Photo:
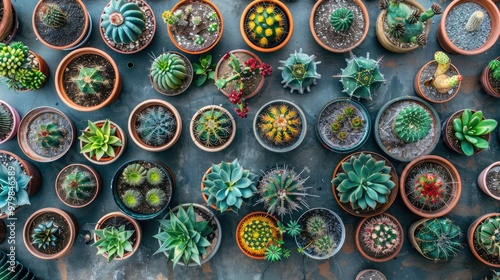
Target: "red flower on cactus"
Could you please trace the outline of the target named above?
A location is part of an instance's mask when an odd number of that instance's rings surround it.
[[[235,108],[235,111],[240,118],[247,118],[247,115],[250,110],[248,107],[248,103],[246,102],[244,103],[242,99],[242,102],[238,103],[238,108]]]
[[[443,187],[443,182],[442,178],[435,174],[436,173],[428,172],[418,176],[414,183],[414,190],[421,203],[429,203],[433,204],[440,203],[443,197],[445,191]]]
[[[243,93],[242,91],[237,91],[233,89],[231,93],[230,93],[228,97],[229,101],[233,104],[236,104],[240,102],[242,97]]]
[[[258,62],[255,58],[251,58],[244,62],[245,65],[250,67],[253,70],[257,70],[259,67],[260,66]]]
[[[261,64],[260,69],[261,69],[260,72],[262,76],[266,76],[271,74],[272,72],[272,66],[268,64],[264,63],[265,64]]]

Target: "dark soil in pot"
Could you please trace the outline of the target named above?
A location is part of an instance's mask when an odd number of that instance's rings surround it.
[[[59,175],[58,179],[56,183],[57,188],[56,190],[58,193],[60,198],[64,199],[65,202],[71,205],[77,206],[84,205],[88,203],[95,198],[95,194],[98,190],[97,185],[97,179],[93,175],[91,171],[86,168],[82,166],[76,166],[76,165],[64,169]],[[75,174],[78,172],[83,172],[91,180],[84,185],[93,186],[92,190],[88,194],[85,198],[79,200],[73,198],[67,197],[66,193],[63,188],[63,186],[67,176],[71,174]]]
[[[472,2],[463,2],[465,3],[458,4],[450,10],[446,18],[445,26],[447,35],[452,43],[457,47],[464,50],[474,50],[479,48],[485,44],[491,33],[491,18],[487,11],[479,4]],[[464,28],[471,15],[476,11],[481,11],[484,16],[480,26],[475,31],[469,32]]]
[[[498,265],[500,264],[500,260],[498,257],[494,257],[488,254],[477,242],[475,236],[472,236],[473,240],[474,248],[480,257],[485,260],[489,263]],[[473,233],[474,235],[476,234],[474,233]]]
[[[137,135],[142,142],[150,146],[156,147],[164,145],[172,140],[175,135],[178,125],[174,114],[166,107],[158,105],[153,105],[145,108],[136,115],[139,115],[134,125],[137,132]],[[145,124],[148,120],[146,116],[150,114],[158,114],[162,119],[169,119],[168,125],[162,122],[165,131],[158,135],[162,135],[161,139],[157,139],[151,138],[152,133],[149,133],[149,131],[153,131],[147,129]],[[141,118],[144,113],[145,118]]]
[[[98,105],[107,99],[112,93],[115,83],[116,74],[111,63],[103,57],[95,54],[85,54],[76,58],[70,62],[65,70],[62,78],[63,80],[64,88],[69,99],[80,106],[91,107]],[[101,69],[103,74],[103,79],[108,82],[103,82],[97,94],[86,94],[81,92],[74,80],[78,77],[81,67],[95,68],[96,67]]]
[[[48,158],[56,157],[62,153],[65,153],[72,144],[73,140],[72,133],[72,127],[70,123],[62,116],[56,113],[50,112],[46,112],[36,117],[29,125],[27,137],[29,145],[34,152],[40,156]],[[62,135],[59,145],[53,147],[45,148],[37,141],[41,126],[44,126],[51,123],[55,124],[60,130]]]
[[[365,20],[361,7],[351,0],[325,0],[317,9],[314,16],[314,29],[318,38],[325,44],[336,49],[345,49],[355,44],[362,39],[365,29]],[[352,25],[347,31],[336,31],[332,26],[330,22],[330,16],[332,12],[343,7],[347,8],[352,11],[354,18]]]
[[[424,85],[424,82],[429,80],[433,77],[438,64],[435,61],[423,69],[420,76],[419,80],[420,88],[422,89],[422,93],[429,99],[433,101],[444,101],[451,98],[455,94],[457,93],[457,86],[453,87],[451,90],[446,93],[440,93],[432,86],[428,86]],[[446,73],[449,76],[457,75],[459,74],[455,67],[452,65]]]
[[[48,246],[44,249],[43,247],[38,248],[38,245],[32,245],[34,249],[42,253],[47,254],[54,254],[59,252],[64,249],[71,240],[69,240],[70,236],[70,230],[68,222],[61,216],[59,214],[51,212],[47,212],[49,213],[44,213],[35,218],[30,226],[29,233],[30,239],[30,243],[34,242],[31,237],[34,233],[34,229],[38,224],[54,221],[54,225],[57,225],[60,230],[59,235],[61,242],[56,242],[56,246]]]
[[[0,141],[2,141],[12,134],[12,131],[14,123],[14,117],[12,113],[8,107],[4,104],[0,103],[1,108],[0,109],[8,114],[8,118],[10,119],[10,123],[8,129],[0,129]],[[2,126],[6,124],[2,123]],[[0,17],[1,19],[1,15]]]
[[[256,74],[252,76],[247,80],[245,80],[243,92],[243,98],[247,98],[251,94],[258,89],[261,82],[264,78],[261,74]],[[229,65],[230,59],[228,58],[221,62],[216,75],[217,78],[226,78],[232,76],[234,72],[232,68]],[[244,66],[244,62],[254,57],[247,53],[239,52],[233,52],[232,54],[237,58],[241,66]],[[229,95],[233,90],[237,90],[237,81],[232,81],[227,83],[223,90]]]
[[[79,3],[74,0],[44,0],[43,2],[48,4],[53,3],[58,4],[62,11],[66,13],[66,17],[67,21],[66,24],[56,29],[48,26],[43,23],[40,18],[40,12],[36,10],[35,26],[40,36],[48,43],[55,46],[64,46],[69,45],[76,41],[81,35],[85,27],[84,23],[87,16]]]
[[[489,170],[486,176],[486,185],[489,191],[494,195],[498,197],[500,197],[500,166],[495,166]]]
[[[137,237],[137,230],[131,222],[127,219],[123,217],[116,216],[107,219],[99,225],[99,229],[104,229],[109,227],[113,227],[117,229],[121,226],[125,224],[125,230],[134,230],[134,232],[130,238],[129,240],[133,247],[136,243],[138,238]]]

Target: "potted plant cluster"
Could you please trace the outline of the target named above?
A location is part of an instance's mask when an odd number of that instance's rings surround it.
[[[172,261],[174,266],[178,264],[186,266],[190,266],[201,265],[209,261],[215,254],[220,246],[222,229],[219,221],[215,215],[207,208],[200,204],[181,204],[173,209],[159,221],[160,224],[157,235],[152,236],[158,240],[159,248],[154,254],[163,252],[167,257],[167,261]]]
[[[175,96],[185,91],[191,84],[193,77],[193,68],[191,63],[187,57],[177,52],[166,52],[157,57],[155,57],[150,70],[150,80],[156,91],[168,96]]]
[[[476,258],[483,263],[491,267],[500,268],[500,257],[498,249],[500,237],[500,213],[489,213],[477,218],[469,227],[467,234],[468,244],[471,251]]]
[[[222,37],[224,26],[222,15],[216,5],[207,0],[198,1],[190,0],[181,0],[170,10],[163,11],[162,18],[167,25],[167,29],[171,42],[183,52],[191,54],[199,54],[207,52],[213,48],[219,41]]]
[[[262,260],[266,258],[266,252],[269,247],[282,239],[282,237],[278,227],[278,220],[273,216],[265,212],[260,212],[259,211],[250,213],[241,219],[236,230],[236,241],[239,248],[245,255],[253,259]]]
[[[114,199],[121,211],[138,220],[155,218],[159,215],[167,208],[170,201],[175,183],[172,172],[163,163],[144,160],[133,160],[123,164],[116,172],[111,182],[113,195]]]
[[[477,183],[481,190],[491,197],[497,200],[500,200],[500,162],[494,162],[484,169],[482,171],[479,175],[477,179]]]
[[[6,102],[1,100],[0,101],[0,144],[4,143],[16,136],[21,119],[19,114],[17,110]]]
[[[483,70],[480,77],[481,86],[485,92],[494,97],[500,98],[500,56],[495,59],[491,60],[488,64]]]
[[[33,160],[40,162],[49,162],[57,160],[66,154],[69,150],[75,139],[75,128],[70,118],[60,111],[51,107],[39,107],[29,111],[22,119],[19,127],[18,136],[18,142],[23,153]]]
[[[228,147],[233,140],[236,133],[236,123],[229,111],[218,105],[208,105],[198,110],[191,119],[190,124],[190,132],[191,138],[196,146],[201,149],[208,152],[218,152]]]
[[[313,55],[310,56],[303,53],[301,48],[297,54],[296,50],[288,59],[279,61],[282,65],[278,69],[282,70],[282,83],[284,84],[283,88],[289,87],[292,94],[296,90],[300,94],[304,94],[305,91],[310,92],[310,87],[318,82],[316,80],[321,78],[321,75],[317,73],[317,64],[322,63],[319,61],[315,61],[316,57]]]
[[[76,164],[71,164],[63,168],[58,174],[55,181],[55,188],[58,198],[67,206],[75,208],[82,208],[93,202],[99,193],[102,187],[102,182],[100,174],[93,168],[87,165],[74,163]]]
[[[105,164],[109,164],[117,160],[123,153],[126,143],[126,136],[123,130],[116,124],[108,119],[94,122],[88,121],[88,126],[78,138],[80,141],[80,152],[90,161],[95,164],[103,165]]]

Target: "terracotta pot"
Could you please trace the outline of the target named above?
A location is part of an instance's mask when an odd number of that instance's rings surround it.
[[[40,259],[47,260],[57,259],[62,257],[67,254],[70,250],[73,244],[77,234],[78,230],[78,224],[75,218],[71,214],[59,209],[58,208],[47,208],[42,208],[35,212],[29,217],[24,225],[23,232],[23,240],[25,246],[31,254]],[[67,231],[69,231],[69,240],[65,246],[62,250],[54,254],[48,254],[40,252],[36,249],[34,247],[31,240],[32,231],[32,227],[35,227],[34,220],[43,215],[49,213],[60,216],[67,222],[68,226]]]
[[[60,201],[66,205],[73,208],[82,208],[92,203],[96,199],[102,188],[102,180],[100,175],[95,169],[88,165],[75,163],[76,164],[71,164],[63,168],[58,174],[55,181],[55,191]],[[66,200],[62,193],[58,191],[58,183],[64,171],[70,168],[80,168],[85,170],[89,172],[96,182],[94,194],[88,202],[84,204],[78,205],[72,204]]]
[[[417,73],[414,79],[414,89],[418,96],[429,102],[436,103],[444,103],[449,101],[455,97],[458,93],[460,89],[462,83],[461,79],[458,84],[458,85],[453,87],[453,92],[450,94],[446,93],[442,94],[433,88],[429,86],[425,86],[421,81],[421,76],[424,70],[433,64],[437,64],[435,60],[431,60],[423,66],[420,69]],[[435,94],[447,95],[448,97],[444,99],[440,100],[434,99],[424,94],[425,88],[432,88]],[[460,74],[457,68],[451,63],[450,69],[458,75]]]
[[[481,85],[484,91],[488,94],[494,97],[499,98],[500,98],[500,94],[492,87],[489,77],[490,69],[488,65],[486,65],[486,66],[481,73],[480,79]],[[498,57],[494,59],[496,60],[500,60],[500,57]]]
[[[500,161],[496,161],[498,162],[494,162],[484,169],[482,171],[479,175],[477,179],[478,186],[479,186],[481,190],[494,199],[499,200],[500,200],[500,196],[498,196],[494,194],[489,190],[486,178],[491,169],[497,166],[499,166],[500,168]]]
[[[257,94],[262,88],[266,79],[260,75],[259,76],[260,80],[255,90],[250,92],[244,88],[243,92],[243,96],[245,99],[249,99]],[[221,78],[228,78],[226,77],[222,77],[218,72],[224,67],[229,67],[229,58],[224,59],[224,57],[218,61],[215,71],[215,81]],[[263,63],[261,59],[255,54],[247,50],[241,49],[237,49],[229,52],[229,54],[242,54],[247,55],[256,60],[259,64]],[[231,94],[230,90],[227,90],[228,86],[225,87],[218,90],[228,97]],[[244,65],[244,61],[240,61],[240,65]],[[234,83],[232,82],[227,84],[230,85]],[[236,87],[233,85],[234,89]]]
[[[18,15],[16,11],[14,6],[12,5],[11,0],[2,0],[3,11],[3,15],[0,21],[0,41],[5,44],[7,44],[13,39],[17,32],[19,26]]]
[[[137,105],[132,111],[129,116],[128,123],[128,128],[129,134],[133,141],[141,148],[147,151],[154,152],[158,152],[166,150],[170,148],[177,142],[180,137],[182,130],[182,122],[181,117],[178,111],[172,104],[162,100],[158,99],[151,99],[142,102]],[[164,108],[172,113],[175,119],[177,127],[173,136],[169,141],[160,146],[156,146],[150,145],[144,142],[138,134],[136,127],[136,123],[140,113],[148,108],[155,106],[160,106]]]
[[[37,38],[41,43],[50,48],[57,50],[70,50],[79,45],[83,41],[89,37],[91,32],[91,21],[90,16],[84,3],[80,0],[75,0],[75,3],[79,4],[82,10],[84,15],[86,15],[84,21],[78,25],[83,25],[84,27],[81,34],[79,35],[77,39],[69,44],[61,46],[54,45],[49,42],[40,34],[36,24],[39,19],[39,10],[46,1],[40,0],[35,7],[33,12],[32,19],[32,27],[35,34]]]
[[[337,165],[335,169],[332,177],[332,181],[336,177],[338,173],[343,172],[342,163],[348,160],[353,156],[358,156],[362,153],[372,156],[375,160],[380,161],[380,160],[385,161],[385,165],[390,167],[391,169],[390,173],[391,179],[395,184],[395,185],[388,197],[387,203],[380,205],[379,203],[378,208],[370,210],[362,210],[358,209],[356,210],[352,209],[350,203],[344,203],[340,201],[338,193],[335,186],[332,182],[332,188],[335,199],[342,209],[348,213],[354,216],[361,217],[370,217],[381,214],[387,210],[392,205],[396,198],[398,193],[399,184],[398,177],[397,173],[394,167],[387,159],[380,155],[376,153],[367,151],[357,152],[349,155],[341,160]]]
[[[164,52],[166,53],[172,53],[177,55],[180,56],[185,63],[186,71],[187,71],[187,75],[182,86],[179,89],[166,91],[167,90],[163,89],[156,84],[153,80],[152,76],[151,75],[151,70],[150,68],[149,75],[150,81],[156,91],[164,95],[169,96],[175,96],[180,94],[184,92],[188,89],[192,82],[194,74],[192,65],[189,59],[184,55],[180,53],[172,51]]]
[[[236,242],[240,251],[250,258],[257,260],[263,260],[265,259],[265,255],[260,256],[254,255],[244,249],[242,242],[238,237],[239,237],[239,233],[242,228],[243,223],[248,219],[253,216],[259,216],[268,217],[274,221],[276,227],[277,229],[277,225],[278,221],[277,218],[265,212],[261,211],[256,211],[248,214],[242,218],[238,224],[235,235],[236,239]]]
[[[2,100],[0,100],[0,106],[5,106],[5,108],[10,112],[12,119],[11,117],[12,123],[12,128],[10,131],[3,140],[0,141],[0,144],[2,144],[13,138],[17,133],[18,129],[21,119],[19,114],[17,110],[6,102]]]
[[[229,146],[234,139],[236,132],[236,124],[234,119],[228,110],[220,106],[214,105],[209,105],[204,107],[203,107],[196,112],[191,119],[190,124],[190,135],[192,140],[196,146],[204,151],[209,152],[217,152],[222,150]],[[224,144],[219,146],[213,147],[206,146],[198,140],[195,136],[194,132],[195,122],[198,118],[201,113],[212,109],[219,110],[223,113],[227,115],[230,119],[232,127],[232,132],[228,140]]]
[[[454,54],[471,55],[475,55],[484,53],[493,46],[496,42],[500,34],[500,13],[497,7],[492,1],[488,0],[455,0],[447,6],[442,15],[442,18],[438,26],[437,31],[437,37],[439,45],[447,52]],[[467,2],[472,2],[482,6],[486,10],[489,15],[491,19],[491,31],[490,35],[484,45],[476,49],[472,50],[464,50],[459,48],[451,41],[446,32],[446,23],[447,17],[449,13],[452,9],[458,5]],[[460,27],[464,30],[465,31],[464,27]]]
[[[355,280],[387,280],[387,279],[383,273],[377,270],[373,269],[365,269],[363,270],[362,270],[356,275]],[[373,277],[377,277],[378,278],[373,278]]]
[[[116,128],[116,137],[120,138],[122,142],[122,146],[118,146],[114,148],[115,153],[115,157],[108,157],[105,155],[99,160],[98,161],[94,155],[91,159],[87,153],[84,153],[85,158],[91,162],[98,165],[106,165],[115,162],[123,153],[125,149],[127,141],[125,140],[127,139],[125,134],[123,130],[115,123],[111,121],[110,122],[110,128]],[[102,127],[105,121],[106,120],[98,120],[100,121],[95,121],[94,124],[98,127]],[[80,139],[80,150],[82,149],[84,145],[82,141]],[[85,130],[89,130],[89,127],[86,127]]]
[[[37,193],[41,185],[41,175],[37,167],[33,165],[29,162],[22,159],[13,153],[5,150],[0,150],[0,154],[5,154],[14,158],[19,162],[21,166],[25,171],[28,176],[32,177],[28,184],[26,189],[28,193],[29,197],[30,197]],[[0,219],[3,219],[9,216],[5,213],[0,213]],[[15,213],[23,206],[18,206],[14,212]]]
[[[241,16],[240,23],[240,32],[242,36],[245,43],[253,49],[260,52],[274,52],[280,49],[287,44],[292,36],[294,28],[294,22],[292,14],[285,4],[278,0],[255,0],[250,3],[246,7]],[[246,33],[246,16],[253,7],[262,3],[267,3],[272,4],[282,10],[285,15],[287,21],[289,25],[288,31],[285,31],[285,37],[278,45],[269,48],[261,47],[253,43],[250,39]]]
[[[68,117],[62,112],[57,109],[51,107],[43,106],[42,107],[38,107],[31,110],[23,117],[19,126],[18,137],[18,142],[21,149],[26,156],[35,161],[42,162],[51,162],[56,160],[64,156],[70,149],[76,137],[75,128],[73,123],[69,117]],[[69,143],[66,144],[66,147],[60,151],[60,153],[52,157],[41,155],[37,153],[30,143],[30,134],[35,134],[30,131],[31,124],[36,120],[46,114],[51,114],[60,116],[66,123],[70,128],[66,135],[64,135],[64,139],[70,139]],[[57,124],[61,126],[61,123]]]
[[[474,233],[479,225],[485,220],[488,218],[495,216],[500,216],[500,213],[490,213],[481,216],[477,218],[474,222],[472,222],[468,229],[467,235],[468,243],[470,249],[474,256],[481,262],[491,267],[500,268],[500,263],[491,263],[482,256],[476,249],[476,244],[474,236]]]
[[[55,84],[56,90],[58,94],[61,99],[66,105],[72,109],[79,111],[88,112],[97,110],[102,108],[108,105],[117,99],[118,99],[122,89],[122,82],[120,74],[117,66],[114,60],[108,54],[101,50],[94,48],[87,47],[78,49],[71,52],[62,59],[57,68],[55,75]],[[68,97],[65,89],[65,85],[63,80],[63,76],[68,66],[72,61],[81,56],[90,54],[91,55],[97,55],[102,57],[106,59],[112,66],[114,70],[115,74],[115,82],[114,87],[109,97],[104,101],[97,106],[87,107],[79,105],[74,102]]]
[[[446,120],[443,124],[442,132],[442,136],[443,140],[447,147],[448,147],[455,152],[462,155],[465,155],[462,150],[456,147],[452,143],[456,141],[459,141],[454,135],[452,136],[447,135],[447,131],[450,127],[452,131],[453,129],[453,119],[460,117],[464,110],[459,110],[446,119]],[[490,143],[491,133],[482,136],[483,140],[484,139]],[[479,149],[475,147],[474,148],[474,155],[482,152],[487,149]],[[470,110],[473,114],[476,110]],[[483,115],[483,120],[485,119]],[[460,142],[458,144],[460,147]]]
[[[187,4],[195,2],[205,4],[211,7],[216,13],[220,23],[220,28],[219,35],[213,43],[206,48],[198,51],[193,51],[181,46],[177,41],[169,27],[166,28],[171,42],[180,50],[185,53],[196,55],[205,53],[209,51],[215,47],[220,40],[222,36],[224,28],[224,24],[222,14],[216,5],[209,0],[181,0],[169,11],[175,11],[180,7]]]
[[[404,243],[404,231],[399,221],[393,216],[387,213],[383,213],[373,217],[366,217],[357,225],[355,236],[354,235],[356,247],[363,257],[367,259],[372,262],[385,262],[390,260],[396,258],[400,251]],[[361,230],[362,230],[365,223],[370,219],[375,219],[381,216],[386,216],[395,223],[400,233],[400,241],[395,250],[391,254],[382,256],[378,256],[374,253],[370,253],[365,251],[362,242],[362,234]]]
[[[406,48],[394,45],[385,34],[384,27],[386,19],[387,10],[382,10],[377,18],[375,29],[376,29],[376,35],[378,40],[383,47],[388,50],[395,53],[405,53],[410,52],[417,49],[420,46],[416,45]],[[417,9],[421,11],[421,12],[425,12],[425,8],[416,0],[406,0],[404,3]],[[430,31],[431,27],[431,19],[429,19],[425,22],[424,33],[427,37]]]
[[[309,26],[313,37],[316,42],[323,48],[331,52],[338,53],[344,53],[348,52],[352,50],[362,43],[366,37],[369,29],[369,15],[365,5],[359,0],[354,0],[353,2],[360,7],[363,15],[364,21],[364,31],[362,37],[354,44],[350,46],[343,48],[336,48],[326,44],[320,39],[316,33],[314,28],[316,20],[315,19],[315,14],[319,7],[323,4],[324,0],[321,0],[316,2],[310,14],[309,21]],[[328,28],[332,28],[330,25]]]
[[[95,231],[96,230],[104,229],[103,226],[106,221],[110,219],[117,218],[121,218],[126,219],[129,223],[133,225],[135,231],[136,237],[136,242],[132,245],[133,249],[131,252],[124,251],[123,259],[117,255],[116,255],[113,260],[123,260],[128,258],[132,256],[137,250],[141,242],[142,238],[142,228],[140,223],[124,214],[120,212],[116,211],[117,212],[112,212],[107,214],[100,218],[95,227]],[[100,239],[94,232],[93,237],[95,243]],[[109,254],[104,253],[101,255],[107,259]]]

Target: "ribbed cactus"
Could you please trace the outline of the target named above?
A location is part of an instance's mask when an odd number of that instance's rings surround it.
[[[126,183],[132,186],[139,186],[145,181],[146,177],[147,171],[141,164],[137,163],[133,163],[128,165],[127,165],[124,169],[122,173],[122,177]]]
[[[459,227],[453,223],[449,218],[438,218],[436,219],[427,220],[417,227],[415,235],[415,240],[421,252],[424,256],[437,262],[448,262],[456,256],[458,252],[462,247],[460,240],[462,233]]]
[[[52,122],[48,122],[50,123],[40,125],[37,130],[35,137],[36,141],[39,146],[47,149],[51,148],[55,148],[59,146],[64,139],[65,133],[61,130],[59,126]]]
[[[417,106],[411,105],[400,110],[395,120],[394,125],[394,131],[400,140],[407,143],[412,143],[417,142],[425,138],[428,134],[431,128],[432,122],[431,116],[427,110],[421,106]]]
[[[155,58],[152,64],[150,72],[153,83],[161,89],[165,91],[169,91],[176,90],[182,87],[188,75],[185,61],[178,54],[172,53],[165,53]]]
[[[76,170],[66,176],[62,185],[62,189],[66,196],[66,199],[83,200],[91,197],[94,193],[96,186],[96,182],[92,178],[90,172]]]
[[[133,2],[128,2],[125,0],[111,0],[108,5],[104,8],[104,12],[101,16],[101,27],[105,29],[105,36],[116,43],[121,44],[119,43],[128,44],[134,42],[141,36],[146,26],[145,22],[146,18],[145,14],[137,4]]]
[[[6,137],[7,135],[11,133],[13,122],[13,117],[7,107],[6,107],[2,104],[0,104],[0,140],[4,140],[3,139],[2,137]]]
[[[398,226],[391,218],[383,214],[373,218],[368,219],[362,226],[361,231],[361,235],[363,243],[369,251],[373,254],[377,256],[382,255],[388,255],[393,253],[397,248],[401,242],[401,233]]]
[[[316,57],[313,55],[310,56],[303,53],[301,48],[298,53],[290,54],[290,57],[286,60],[278,61],[284,65],[277,68],[282,70],[282,77],[283,79],[281,83],[283,83],[285,88],[288,87],[290,88],[290,92],[292,93],[296,90],[301,94],[303,94],[305,90],[310,91],[310,86],[316,83],[316,79],[320,79],[321,75],[317,73],[317,64],[322,63],[319,61],[314,61]]]
[[[302,129],[302,121],[298,111],[289,105],[285,104],[276,104],[278,105],[273,105],[266,109],[259,117],[258,128],[261,135],[267,140],[279,146],[286,145],[297,140],[301,133]]]
[[[317,252],[321,255],[329,255],[333,252],[337,245],[334,241],[333,239],[334,238],[329,235],[324,235],[314,240],[311,247]]]
[[[67,16],[65,12],[61,10],[61,9],[58,4],[54,3],[44,3],[40,9],[40,18],[43,23],[48,26],[54,29],[57,29],[65,25],[67,21]]]
[[[204,145],[210,147],[215,147],[223,145],[228,141],[232,133],[234,128],[232,126],[231,117],[225,113],[215,108],[211,108],[202,112],[201,111],[201,116],[195,120],[194,125],[194,135],[196,139]]]
[[[484,16],[483,12],[479,11],[474,11],[476,12],[472,13],[467,22],[465,26],[465,28],[468,32],[472,32],[478,29],[484,17]]]
[[[259,4],[248,13],[246,25],[246,31],[252,41],[253,41],[258,45],[262,47],[279,43],[286,31],[284,27],[286,19],[285,15],[281,9],[273,4],[269,4],[265,5]]]
[[[103,75],[102,68],[98,66],[93,68],[85,67],[80,67],[79,74],[74,80],[77,86],[81,93],[88,94],[95,94],[99,93],[103,84],[108,82],[104,80]]]
[[[172,112],[164,107],[160,106],[153,106],[155,107],[150,107],[140,113],[137,118],[136,131],[143,142],[148,145],[155,146],[159,146],[168,142],[173,136],[177,128],[177,122]]]
[[[491,258],[495,260],[500,260],[500,216],[492,216],[483,221],[476,229],[474,233],[474,238],[476,242],[489,256]]]
[[[331,13],[330,18],[330,22],[333,28],[338,31],[344,31],[348,30],[351,26],[353,22],[354,18],[354,14],[353,13],[350,9],[343,7],[338,9],[337,9]]]
[[[455,75],[451,76],[447,75],[447,71],[448,71],[451,65],[451,61],[447,55],[444,52],[438,51],[434,54],[434,58],[438,65],[434,74],[433,78],[426,81],[424,81],[424,85],[433,87],[440,93],[447,93],[454,87],[462,80],[462,75]]]

